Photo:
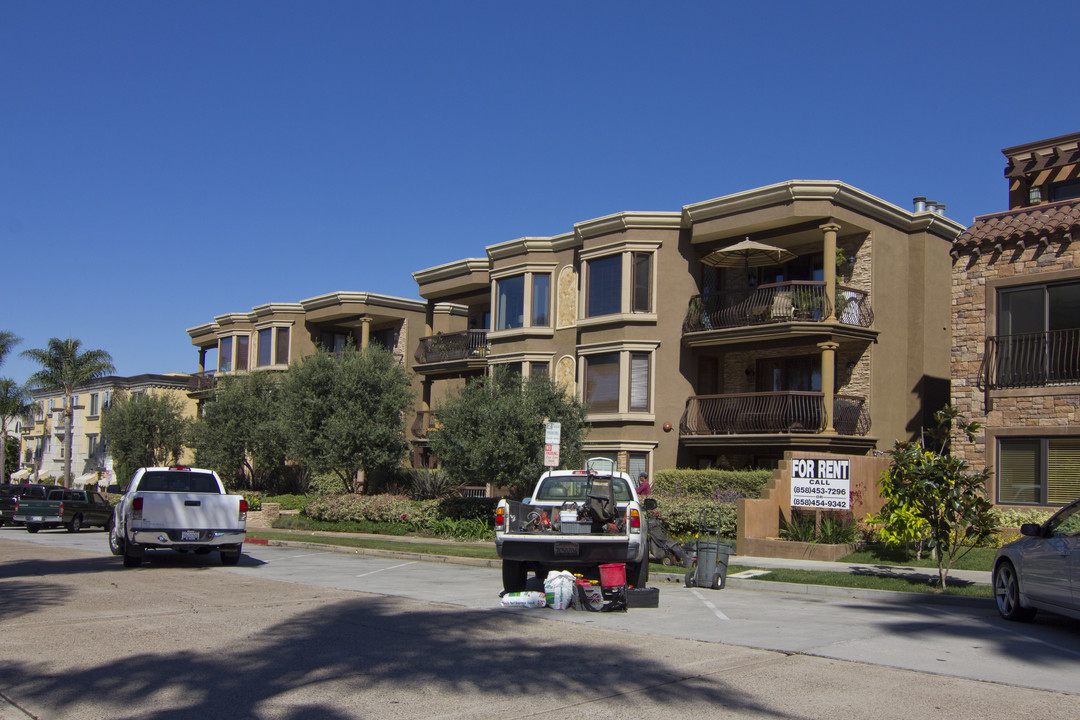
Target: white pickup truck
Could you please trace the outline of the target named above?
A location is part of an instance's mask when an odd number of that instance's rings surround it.
[[[503,587],[508,592],[524,591],[530,570],[543,580],[551,569],[594,573],[600,564],[625,563],[627,583],[635,587],[645,588],[649,572],[649,545],[646,516],[630,478],[626,473],[559,470],[545,473],[540,478],[531,496],[521,502],[501,500],[496,509],[496,546],[503,565]]]
[[[109,540],[110,551],[115,555],[123,555],[125,567],[139,567],[146,549],[162,548],[200,553],[218,551],[223,565],[235,565],[239,560],[246,532],[247,501],[241,496],[227,494],[221,480],[213,471],[182,467],[154,467],[137,470],[115,509]],[[120,491],[117,486],[110,486],[110,492]]]

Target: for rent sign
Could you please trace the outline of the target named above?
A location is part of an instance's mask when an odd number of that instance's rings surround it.
[[[792,460],[791,481],[791,506],[797,507],[832,510],[850,510],[850,461],[845,459],[821,459],[799,458]]]

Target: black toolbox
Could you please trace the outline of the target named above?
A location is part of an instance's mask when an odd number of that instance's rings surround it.
[[[628,588],[626,596],[628,609],[643,608],[658,608],[659,604],[659,588],[653,587],[646,587],[644,588]]]

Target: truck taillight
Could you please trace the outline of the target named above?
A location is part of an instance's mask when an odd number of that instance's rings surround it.
[[[501,507],[496,509],[495,522],[495,526],[496,530],[503,530],[505,526],[505,509]]]
[[[246,515],[248,510],[248,503],[245,499],[241,499],[239,503],[239,515],[240,519],[246,519]]]
[[[630,528],[640,530],[641,524],[639,511],[636,509],[630,509],[629,514],[629,522]]]
[[[64,506],[62,501],[59,506],[59,512],[60,516],[63,516],[64,512]]]
[[[143,497],[135,497],[132,502],[132,509],[134,518],[141,519],[142,512],[143,508]]]

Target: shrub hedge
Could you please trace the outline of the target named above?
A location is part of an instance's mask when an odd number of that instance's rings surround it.
[[[676,537],[683,537],[697,533],[700,526],[710,532],[715,532],[719,526],[720,537],[735,537],[736,531],[737,510],[734,502],[718,502],[705,498],[675,497],[658,497],[653,517],[658,519],[667,533]]]
[[[772,474],[772,470],[732,470],[679,468],[657,471],[652,484],[653,492],[661,498],[672,497],[711,498],[717,500],[733,501],[739,497],[758,498]]]

